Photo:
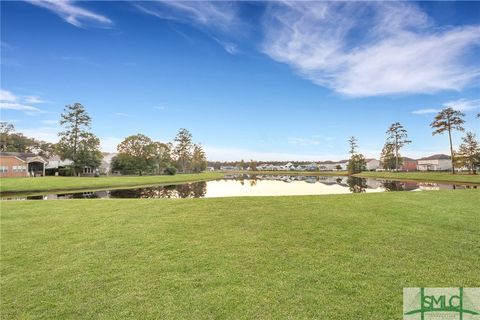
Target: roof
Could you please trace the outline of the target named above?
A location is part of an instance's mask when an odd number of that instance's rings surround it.
[[[24,161],[27,161],[27,158],[36,157],[37,157],[37,155],[33,153],[12,152],[0,152],[0,156],[3,157],[16,157]]]
[[[405,161],[418,161],[412,158],[406,157],[401,158]]]
[[[450,160],[451,158],[450,156],[443,154],[437,154],[427,157],[425,157],[418,160]]]

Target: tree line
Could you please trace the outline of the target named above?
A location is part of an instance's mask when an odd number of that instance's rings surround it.
[[[60,116],[59,124],[64,128],[58,135],[60,140],[56,143],[50,143],[27,137],[21,133],[16,132],[12,123],[0,122],[0,150],[10,152],[32,152],[47,158],[57,154],[62,160],[71,160],[72,164],[68,168],[70,174],[75,175],[82,172],[85,167],[97,168],[101,165],[103,154],[100,149],[100,139],[91,132],[92,119],[82,104],[66,105]],[[143,134],[138,134],[127,137],[117,146],[118,153],[112,160],[111,169],[124,174],[174,174],[178,171],[183,173],[192,172],[200,172],[206,169],[206,155],[201,144],[193,142],[192,134],[186,129],[180,129],[173,142],[166,143],[155,141]]]
[[[464,132],[465,114],[448,106],[442,110],[434,117],[434,121],[429,125],[433,129],[432,136],[448,133],[452,168],[452,173],[455,174],[455,168],[466,167],[470,173],[476,174],[476,169],[480,164],[480,144],[476,136],[473,132],[467,132],[462,138],[462,142],[456,151],[453,147],[452,134],[455,131]],[[397,172],[403,163],[403,158],[400,154],[400,150],[406,145],[412,143],[408,138],[408,132],[401,123],[397,122],[391,125],[386,132],[387,138],[381,153],[380,159],[383,169]],[[366,166],[366,161],[362,154],[357,153],[358,146],[356,137],[351,137],[348,141],[350,148],[350,158],[348,166],[348,171],[353,174],[365,170]],[[480,112],[476,117],[480,119]]]

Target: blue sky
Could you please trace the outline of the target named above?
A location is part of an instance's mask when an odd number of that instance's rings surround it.
[[[392,122],[400,121],[408,130],[412,143],[401,152],[407,156],[418,157],[436,153],[449,153],[447,136],[432,136],[429,125],[438,109],[450,104],[466,113],[467,129],[480,135],[480,120],[474,117],[480,110],[480,2],[185,2],[1,1],[1,119],[13,122],[18,130],[28,135],[51,141],[56,141],[59,115],[65,105],[81,101],[93,118],[93,131],[101,138],[104,151],[113,151],[123,137],[141,132],[161,141],[171,141],[180,127],[189,128],[196,140],[204,145],[209,159],[216,160],[339,160],[347,157],[347,138],[353,134],[358,138],[361,152],[370,157],[378,157],[385,139],[385,131]],[[460,143],[460,134],[455,134],[455,143]]]

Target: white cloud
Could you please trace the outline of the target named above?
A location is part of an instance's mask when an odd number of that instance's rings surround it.
[[[433,108],[429,108],[416,110],[411,113],[416,114],[424,114],[437,113],[441,111],[441,109],[444,108],[450,107],[456,110],[463,111],[461,112],[466,112],[475,110],[480,109],[480,99],[476,99],[470,100],[463,98],[460,99],[446,102],[442,104],[442,108]]]
[[[113,114],[116,116],[125,117],[126,117],[130,116],[126,113],[118,112]]]
[[[441,29],[435,28],[432,22],[415,4],[403,2],[276,2],[271,4],[264,21],[265,39],[263,51],[273,59],[290,65],[302,75],[319,85],[328,87],[347,96],[371,96],[414,93],[429,93],[445,90],[459,90],[471,84],[480,74],[480,68],[478,62],[469,65],[464,59],[469,51],[480,43],[480,25]]]
[[[231,41],[220,40],[218,37],[212,36],[211,33],[220,33],[234,35],[240,33],[242,23],[237,14],[238,9],[236,2],[218,1],[146,1],[148,2],[136,3],[134,4],[139,10],[150,15],[163,19],[177,21],[182,23],[191,24],[205,30],[210,37],[216,42],[223,47],[226,52],[234,56],[239,53],[238,45]],[[184,36],[186,36],[177,30],[175,30]]]
[[[429,109],[422,109],[416,110],[411,113],[415,114],[426,114],[435,113],[439,112],[439,109],[427,108]]]
[[[166,108],[162,106],[157,106],[155,107],[154,108],[154,109],[161,110],[165,110]]]
[[[108,18],[104,16],[78,6],[73,1],[69,0],[26,0],[31,4],[47,9],[53,12],[59,16],[67,22],[77,27],[83,27],[85,23],[93,23],[99,26],[109,26],[114,23]]]
[[[31,104],[37,104],[46,103],[47,101],[41,99],[40,97],[36,96],[25,96],[24,99],[25,102]]]
[[[18,99],[17,98],[14,94],[9,91],[1,89],[0,90],[0,101],[9,102],[14,102]]]
[[[9,110],[22,111],[29,115],[34,115],[40,113],[44,113],[46,112],[36,107],[30,105],[31,103],[31,99],[28,99],[34,96],[28,96],[25,98],[20,98],[11,92],[6,90],[0,89],[0,109],[5,110]],[[39,97],[35,97],[37,102]]]
[[[239,22],[236,12],[236,4],[232,2],[214,1],[148,1],[150,2],[136,3],[136,7],[145,13],[164,19],[174,20],[186,23],[195,23],[210,27],[219,28],[223,30],[228,29],[233,25]]]
[[[480,108],[480,99],[469,100],[467,99],[463,98],[461,99],[456,100],[452,101],[449,101],[443,104],[443,107],[452,107],[452,108],[460,111],[464,111],[464,112],[473,110],[478,109]]]

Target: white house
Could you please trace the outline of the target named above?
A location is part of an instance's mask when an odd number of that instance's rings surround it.
[[[423,158],[422,158],[418,160],[417,169],[420,171],[447,171],[452,169],[451,158],[452,157],[442,154],[438,154]]]
[[[366,170],[371,171],[377,170],[378,169],[380,165],[380,161],[375,159],[366,159]]]

